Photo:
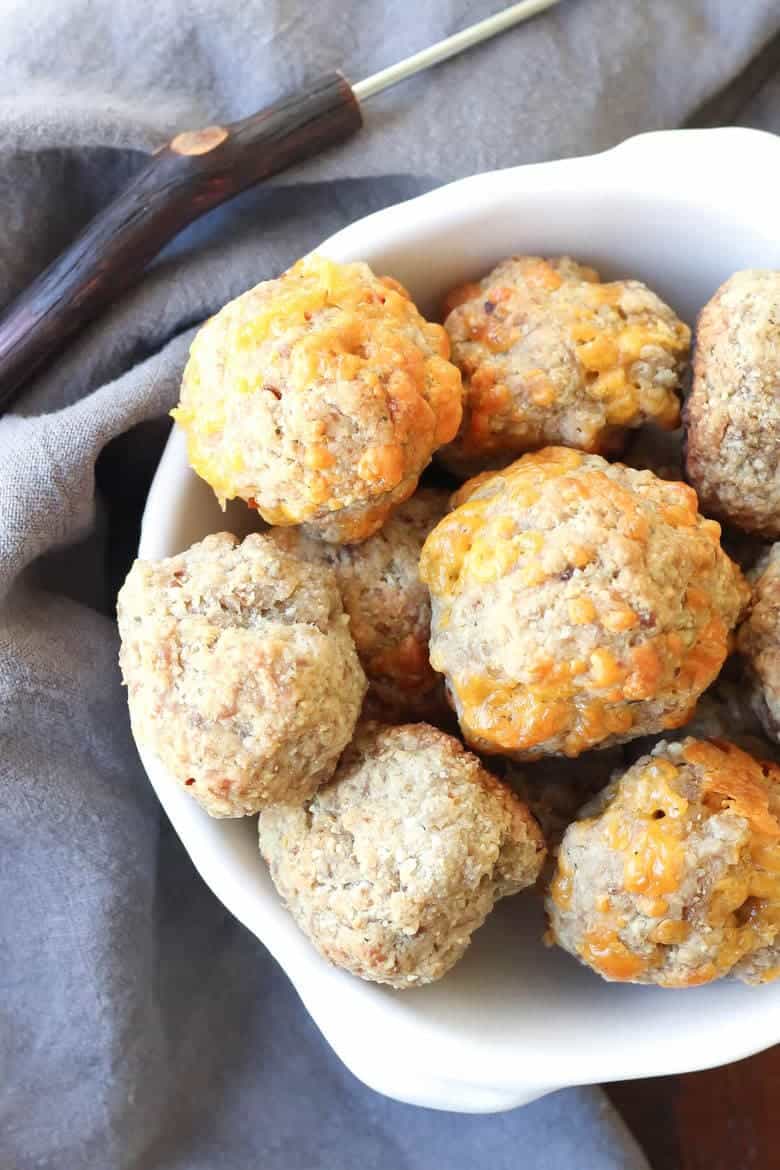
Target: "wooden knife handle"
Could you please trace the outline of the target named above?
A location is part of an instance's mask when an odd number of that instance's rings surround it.
[[[141,275],[148,262],[186,225],[243,190],[357,131],[362,125],[361,111],[350,85],[343,76],[335,72],[314,83],[305,94],[286,98],[262,111],[233,124],[180,133],[152,156],[149,162],[120,195],[91,221],[72,244],[0,314],[0,414],[36,369],[62,347],[67,338],[93,318]]]

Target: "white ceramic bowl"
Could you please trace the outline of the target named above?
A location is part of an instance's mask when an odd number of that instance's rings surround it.
[[[167,777],[156,759],[142,749],[143,762],[160,799],[200,874],[229,910],[265,944],[285,970],[329,1044],[352,1071],[372,1088],[402,1101],[451,1110],[485,1112],[511,1108],[564,1086],[690,1071],[741,1058],[780,1040],[780,985],[752,988],[726,981],[697,990],[672,991],[604,983],[564,953],[541,945],[542,917],[538,897],[527,893],[501,903],[456,969],[431,987],[401,993],[366,983],[326,965],[281,906],[256,847],[255,821],[213,821]],[[611,276],[641,277],[690,322],[721,281],[738,268],[780,265],[780,220],[776,211],[780,178],[780,139],[758,132],[730,129],[653,134],[636,138],[600,156],[518,168],[468,178],[355,223],[325,242],[320,250],[340,261],[362,260],[404,282],[424,312],[453,284],[480,275],[509,253],[573,254]],[[152,486],[143,521],[140,556],[154,558],[173,554],[211,532],[246,524],[246,508],[231,506],[224,517],[209,490],[187,466],[182,434],[174,429]]]

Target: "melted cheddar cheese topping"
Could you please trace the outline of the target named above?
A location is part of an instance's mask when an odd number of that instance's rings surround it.
[[[624,931],[625,913],[616,916],[611,899],[603,899],[595,925],[584,933],[577,951],[582,959],[610,980],[630,980],[644,976],[664,986],[695,986],[727,974],[738,961],[773,943],[780,935],[780,768],[757,761],[729,743],[688,740],[675,762],[665,757],[651,757],[640,772],[630,771],[597,821],[611,850],[623,859],[622,890],[633,898],[637,912],[658,922],[647,931],[648,945],[634,944]],[[727,811],[745,820],[749,830],[736,858],[713,884],[703,908],[705,931],[718,931],[719,946],[693,967],[663,971],[667,948],[682,945],[701,924],[689,918],[690,906],[669,917],[669,900],[690,876],[689,837],[710,817]],[[575,879],[566,856],[561,856],[551,888],[552,901],[565,913],[572,907]],[[764,981],[774,978],[777,971],[771,968],[761,974]]]
[[[453,438],[461,422],[461,376],[449,359],[449,340],[443,327],[424,320],[401,285],[389,278],[376,279],[364,266],[341,264],[313,254],[300,261],[277,280],[249,292],[228,305],[199,331],[191,348],[179,406],[171,413],[187,434],[189,460],[195,471],[209,482],[221,500],[251,493],[262,516],[273,524],[299,523],[319,514],[383,496],[425,467],[432,451]],[[247,493],[242,486],[252,476],[250,439],[258,438],[258,447],[269,441],[268,418],[284,431],[288,409],[293,411],[300,474],[300,494],[292,504],[267,504],[260,489]],[[341,446],[345,419],[360,428],[364,416],[386,437],[352,454],[346,466]],[[329,386],[344,388],[331,404]],[[254,410],[265,420],[255,433]],[[321,393],[321,408],[305,400]],[[366,527],[363,517],[356,517],[357,530]],[[220,354],[215,375],[215,346]]]

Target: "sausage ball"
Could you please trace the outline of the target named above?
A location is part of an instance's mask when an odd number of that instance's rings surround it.
[[[773,538],[780,534],[780,271],[749,270],[737,273],[724,283],[704,308],[699,317],[691,393],[686,404],[688,478],[697,490],[704,511],[749,531]]]
[[[718,523],[700,517],[692,488],[567,448],[549,448],[522,458],[503,472],[476,477],[455,496],[456,507],[433,530],[422,549],[421,574],[432,595],[431,662],[446,678],[464,736],[477,749],[528,759],[553,754],[575,756],[592,747],[605,746],[683,724],[726,658],[729,635],[747,598],[748,589],[738,569],[720,548]]]
[[[746,619],[739,629],[737,640],[738,649],[746,665],[753,708],[766,732],[775,743],[780,742],[780,545],[775,543],[755,569],[752,597]]]
[[[643,757],[587,806],[563,838],[547,904],[552,939],[608,980],[648,983],[677,988],[696,986],[731,973],[748,982],[766,981],[780,974],[777,964],[780,928],[780,768],[760,762],[728,742],[688,739],[680,743],[660,743],[651,755]]]
[[[324,567],[308,565],[276,547],[267,537],[253,534],[239,544],[233,535],[211,535],[182,554],[156,562],[136,560],[118,597],[118,618],[122,643],[120,657],[135,738],[154,752],[170,773],[214,817],[236,817],[252,813],[276,800],[305,800],[332,772],[354,729],[366,687],[333,574]]]
[[[240,496],[273,525],[304,524],[328,541],[345,542],[364,540],[381,527],[393,507],[411,495],[434,450],[454,436],[461,418],[461,383],[458,371],[449,361],[449,341],[442,326],[426,322],[397,281],[376,277],[365,263],[341,264],[311,254],[277,279],[263,283],[229,303],[200,329],[193,343],[174,417],[186,432],[190,465],[211,485],[221,502]]]
[[[549,260],[521,255],[504,260],[480,282],[455,289],[445,301],[445,327],[452,342],[452,360],[459,366],[464,378],[464,417],[457,439],[440,454],[454,472],[472,472],[486,466],[501,467],[521,453],[557,443],[593,452],[619,451],[627,431],[651,420],[668,429],[679,425],[678,386],[690,345],[690,329],[651,291],[639,281],[601,282],[596,272],[567,257]]]
[[[303,534],[300,529],[273,529],[270,535],[281,546],[307,560],[328,565],[334,571],[357,651],[370,684],[366,709],[386,722],[403,722],[413,718],[434,721],[444,717],[449,710],[440,676],[430,666],[428,651],[430,628],[430,596],[419,576],[419,557],[425,538],[448,508],[448,493],[433,489],[423,489],[399,507],[380,531],[361,544],[337,546]]]
[[[404,988],[437,980],[456,963],[497,900],[533,884],[544,860],[544,846],[540,831],[524,804],[454,739],[423,723],[391,727],[364,723],[331,781],[302,807],[272,806],[259,816],[259,843],[277,888],[297,922],[325,958],[363,978]]]

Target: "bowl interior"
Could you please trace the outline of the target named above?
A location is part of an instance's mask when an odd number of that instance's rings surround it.
[[[684,993],[605,983],[564,954],[541,944],[542,919],[540,897],[530,892],[502,903],[476,937],[464,961],[440,983],[405,994],[366,984],[324,964],[283,911],[256,850],[254,822],[213,822],[170,782],[155,760],[143,751],[145,765],[161,799],[198,868],[220,898],[262,940],[283,964],[322,1031],[352,1070],[374,1087],[401,1099],[438,1107],[481,1110],[509,1107],[561,1085],[684,1071],[736,1059],[780,1039],[780,985],[752,989],[730,981]],[[646,281],[693,326],[697,312],[722,280],[740,267],[780,267],[780,235],[767,215],[752,209],[749,189],[717,194],[691,166],[684,182],[677,174],[644,176],[641,152],[633,151],[621,163],[618,155],[483,176],[371,217],[328,241],[322,249],[338,260],[362,259],[403,281],[424,311],[433,313],[443,292],[456,283],[482,274],[512,252],[575,255],[610,277],[633,276]],[[187,468],[182,436],[174,430],[153,487],[144,522],[141,556],[166,556],[225,526],[241,533],[252,527],[252,513],[235,503],[222,515],[209,489]]]

